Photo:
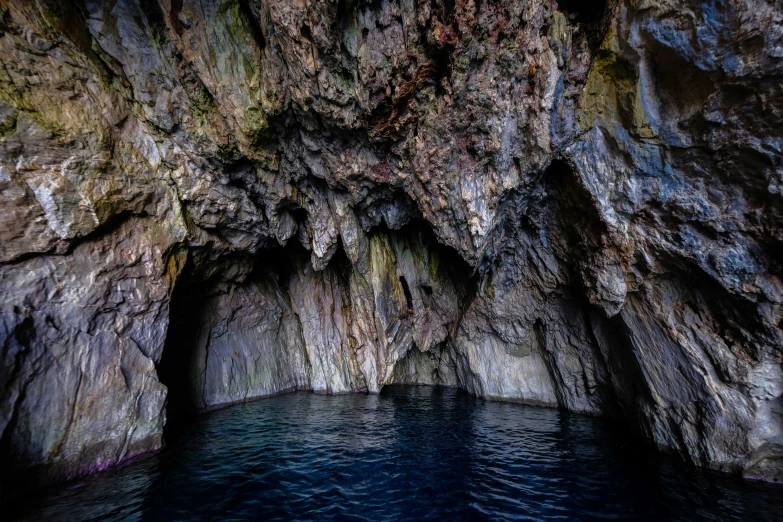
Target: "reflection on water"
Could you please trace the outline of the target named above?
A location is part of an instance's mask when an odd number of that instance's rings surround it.
[[[747,483],[731,477],[687,467],[674,460],[651,457],[599,420],[557,411],[500,402],[485,402],[455,390],[425,387],[394,387],[379,396],[355,395],[332,396],[298,393],[231,407],[199,417],[163,452],[127,466],[48,490],[25,500],[16,516],[28,520],[348,520],[551,520],[630,519],[645,520],[783,520],[783,487],[760,483]]]

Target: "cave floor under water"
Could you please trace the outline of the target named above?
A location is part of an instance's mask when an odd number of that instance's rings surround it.
[[[433,387],[389,387],[380,395],[327,395],[296,393],[234,406],[199,416],[177,433],[177,438],[162,452],[100,474],[53,487],[22,499],[13,518],[32,520],[425,520],[451,520],[783,520],[783,488],[772,484],[745,482],[737,478],[688,466],[677,460],[650,453],[605,421],[549,409],[480,400],[458,390]]]

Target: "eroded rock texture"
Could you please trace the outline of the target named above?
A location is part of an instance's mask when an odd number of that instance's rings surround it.
[[[299,388],[327,392],[378,391],[388,383],[456,385],[482,397],[520,401],[621,418],[657,446],[701,464],[765,479],[783,480],[783,285],[780,279],[783,255],[783,6],[774,0],[678,1],[297,0],[0,0],[0,454],[4,476],[45,480],[81,473],[160,446],[168,396],[179,409],[204,409]]]

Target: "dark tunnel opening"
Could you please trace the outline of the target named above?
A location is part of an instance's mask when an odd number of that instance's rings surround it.
[[[159,381],[167,387],[166,422],[164,429],[164,441],[168,444],[172,438],[195,412],[195,406],[192,401],[190,391],[190,362],[194,346],[197,341],[202,307],[205,297],[202,287],[188,275],[193,271],[193,257],[189,255],[181,280],[176,285],[171,298],[169,324],[163,351],[157,369]]]
[[[254,258],[236,258],[230,262],[223,260],[222,268],[197,266],[191,254],[171,297],[169,326],[160,362],[157,368],[159,381],[167,387],[166,422],[164,429],[164,440],[167,445],[178,439],[183,430],[202,409],[194,399],[194,357],[202,331],[209,318],[208,302],[215,294],[226,291],[229,287],[264,278],[272,278],[279,288],[287,288],[294,269],[309,260],[309,253],[297,240],[291,240],[284,246],[277,245],[263,250]],[[253,267],[236,281],[232,266],[250,262]],[[344,262],[333,261],[341,265],[348,262],[346,258]],[[340,258],[339,250],[334,258]]]

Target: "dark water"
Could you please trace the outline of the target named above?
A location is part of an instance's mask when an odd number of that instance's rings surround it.
[[[783,487],[760,483],[746,483],[731,477],[690,468],[673,459],[656,458],[636,446],[600,420],[546,409],[478,400],[462,392],[438,387],[389,388],[381,396],[329,396],[297,393],[228,408],[197,418],[166,451],[125,467],[55,488],[25,500],[21,517],[33,520],[418,520],[630,520],[783,520]]]

